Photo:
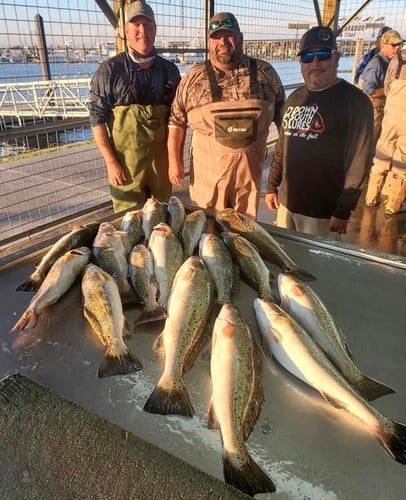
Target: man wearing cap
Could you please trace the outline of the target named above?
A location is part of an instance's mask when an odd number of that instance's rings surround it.
[[[373,153],[373,112],[370,100],[360,89],[337,77],[339,55],[334,34],[329,27],[317,26],[307,31],[300,40],[298,55],[305,84],[294,91],[287,99],[278,141],[269,174],[265,202],[270,210],[277,210],[276,226],[316,235],[329,236],[330,232],[345,234],[350,216],[357,204],[371,164]]]
[[[380,49],[379,53],[375,55],[367,65],[362,75],[362,88],[366,94],[370,97],[373,106],[374,114],[374,145],[376,146],[381,130],[385,102],[384,85],[384,80],[389,61],[396,55],[399,50],[402,40],[398,32],[394,30],[388,30],[381,36]]]
[[[174,185],[180,186],[184,175],[183,146],[187,125],[192,129],[190,180],[189,190],[192,203],[200,208],[218,210],[233,208],[256,219],[258,209],[263,165],[266,154],[266,143],[270,124],[274,121],[278,127],[281,122],[281,113],[285,97],[281,80],[270,63],[243,54],[243,37],[237,20],[233,14],[224,12],[214,15],[209,22],[209,61],[193,66],[181,81],[173,101],[169,125],[168,147],[169,153],[169,178]]]
[[[355,72],[354,79],[354,84],[359,85],[362,89],[362,78],[360,82],[360,78],[364,70],[367,65],[375,55],[379,53],[380,49],[380,41],[383,34],[387,31],[391,30],[392,28],[388,26],[383,26],[378,32],[376,40],[376,46],[374,47],[363,55]]]
[[[152,8],[143,1],[137,0],[127,6],[125,13],[125,32],[128,49],[102,63],[92,78],[89,99],[90,122],[95,141],[106,163],[109,185],[115,212],[131,209],[144,203],[149,196],[153,195],[164,202],[169,198],[172,188],[168,178],[167,135],[167,124],[170,108],[180,76],[177,66],[158,55],[154,47],[156,31],[155,17]]]
[[[382,197],[386,197],[385,214],[390,215],[396,214],[406,208],[403,204],[406,196],[406,50],[401,50],[390,62],[385,76],[384,87],[386,98],[382,127],[382,131],[377,144],[374,161],[371,169],[366,196],[366,205],[372,207],[379,206]]]

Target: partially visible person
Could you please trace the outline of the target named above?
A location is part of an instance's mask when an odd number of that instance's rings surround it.
[[[390,61],[385,79],[385,91],[387,95],[382,126],[382,132],[377,144],[376,152],[370,174],[366,196],[366,205],[372,207],[379,205],[382,195],[386,195],[385,213],[389,215],[398,213],[401,209],[406,196],[406,50],[402,50]]]
[[[256,219],[259,203],[263,165],[266,155],[266,145],[270,124],[274,121],[278,127],[281,122],[281,114],[285,96],[281,80],[270,63],[243,54],[243,35],[234,14],[225,12],[214,15],[209,21],[208,44],[210,60],[192,67],[183,78],[178,88],[172,107],[169,123],[168,147],[169,151],[169,178],[174,185],[180,186],[184,175],[183,146],[188,123],[193,131],[190,152],[190,197],[193,204],[204,209],[220,210],[226,208],[233,208]]]
[[[337,69],[340,56],[334,34],[329,27],[317,26],[307,31],[300,40],[299,49],[300,67],[305,84],[294,91],[288,98],[286,103],[279,137],[269,173],[265,202],[270,210],[277,210],[276,226],[315,235],[329,236],[331,232],[341,234],[346,233],[349,219],[356,206],[367,177],[373,156],[373,114],[371,102],[360,89],[337,77]]]
[[[376,147],[377,142],[381,132],[383,115],[385,102],[384,81],[389,62],[398,52],[402,43],[402,39],[399,33],[394,30],[388,30],[381,37],[379,53],[375,55],[367,65],[362,75],[362,88],[371,100],[374,112],[374,146]]]
[[[102,63],[92,78],[89,99],[90,122],[95,141],[106,163],[109,186],[115,212],[132,208],[145,202],[148,197],[152,195],[165,202],[169,197],[173,188],[168,178],[167,125],[171,103],[181,76],[176,65],[159,56],[154,47],[156,32],[155,16],[151,7],[143,1],[137,0],[126,7],[125,14],[125,33],[128,46],[127,50]]]
[[[375,55],[379,53],[380,49],[380,41],[383,34],[387,31],[391,30],[392,28],[388,26],[383,26],[378,32],[376,40],[376,45],[362,56],[358,65],[355,72],[354,79],[354,84],[360,86],[362,89],[362,80],[361,76],[364,70],[367,65]]]

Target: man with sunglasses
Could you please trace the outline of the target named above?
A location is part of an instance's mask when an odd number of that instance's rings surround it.
[[[173,188],[168,178],[168,160],[166,143],[167,135],[167,124],[170,107],[180,76],[177,66],[158,55],[154,46],[156,34],[155,16],[151,7],[142,0],[137,0],[127,5],[125,12],[125,34],[128,47],[126,51],[122,52],[102,63],[92,78],[89,99],[90,122],[95,141],[106,163],[109,186],[115,213],[141,205],[152,195],[164,201],[168,199]]]
[[[216,210],[232,208],[256,219],[259,202],[263,165],[266,154],[266,144],[270,124],[274,121],[279,127],[285,96],[281,80],[270,63],[243,54],[243,37],[237,20],[233,14],[224,12],[214,15],[209,21],[209,62],[192,66],[179,85],[172,106],[169,122],[168,148],[169,152],[169,178],[174,185],[180,186],[184,176],[183,147],[187,126],[192,128],[190,179],[189,190],[192,203],[200,208]]]
[[[362,74],[362,88],[371,100],[374,112],[374,145],[376,146],[381,130],[385,102],[384,83],[385,75],[390,61],[399,51],[402,39],[399,33],[394,30],[388,30],[382,36],[380,42],[380,51],[371,60],[365,68]]]
[[[345,234],[349,218],[356,206],[368,173],[373,155],[373,112],[370,100],[360,89],[337,77],[339,55],[334,34],[329,27],[317,26],[307,31],[300,40],[298,56],[305,85],[298,88],[289,96],[285,105],[282,125],[269,174],[265,202],[270,210],[277,210],[276,226],[316,235],[329,236],[330,232]]]

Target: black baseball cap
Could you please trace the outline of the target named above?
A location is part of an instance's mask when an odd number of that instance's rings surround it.
[[[324,48],[326,49],[337,50],[336,40],[335,36],[333,32],[330,28],[322,26],[318,26],[312,28],[305,32],[300,41],[299,46],[299,51],[298,55],[312,48]]]

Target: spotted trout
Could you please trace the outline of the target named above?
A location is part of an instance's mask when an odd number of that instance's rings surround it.
[[[393,389],[365,375],[355,364],[349,350],[347,340],[339,325],[320,298],[310,286],[290,275],[278,274],[278,285],[282,308],[296,320],[313,338],[354,389],[365,398],[370,401],[387,394],[394,393]]]
[[[390,419],[380,413],[357,392],[351,386],[309,334],[289,315],[273,302],[255,298],[254,305],[256,316],[264,342],[270,349],[274,357],[287,369],[319,392],[325,400],[335,408],[345,410],[364,423],[375,436],[390,455],[399,463],[406,464],[406,426]]]
[[[185,261],[179,269],[176,274],[168,304],[168,309],[163,331],[154,344],[154,350],[160,357],[165,359],[163,372],[155,388],[145,404],[144,411],[163,415],[176,414],[191,417],[195,413],[183,377],[184,373],[192,367],[198,353],[208,338],[208,332],[206,326],[210,315],[213,293],[213,285],[208,271],[202,260],[196,256],[192,256]]]
[[[212,340],[211,373],[213,391],[209,409],[209,415],[208,422],[209,428],[220,428],[223,448],[223,469],[225,481],[229,484],[249,495],[253,496],[259,493],[272,492],[276,490],[274,483],[254,461],[250,455],[245,443],[252,431],[258,418],[264,400],[262,387],[259,378],[257,356],[255,345],[251,332],[239,309],[231,304],[224,304],[221,309],[215,321]]]
[[[26,328],[35,328],[38,322],[40,316],[46,308],[55,303],[66,293],[81,273],[85,265],[89,263],[91,250],[87,247],[79,247],[66,253],[57,259],[50,269],[39,289],[32,299],[28,307],[14,326],[12,331],[23,330]]]
[[[90,223],[85,225],[75,226],[71,231],[60,238],[52,245],[41,259],[35,270],[25,282],[18,286],[16,290],[29,291],[38,291],[49,270],[59,257],[63,255],[70,250],[81,247],[91,247],[98,230],[99,223]]]
[[[283,249],[276,239],[258,223],[247,216],[237,212],[233,208],[228,208],[215,213],[215,218],[218,224],[226,231],[234,232],[243,236],[256,246],[262,258],[276,265],[283,272],[291,274],[305,281],[309,281],[317,279],[313,275],[302,269],[295,263]]]
[[[121,299],[118,287],[114,279],[106,272],[94,264],[88,264],[84,270],[82,280],[82,294],[84,315],[101,342],[106,349],[104,359],[99,368],[98,377],[104,377],[114,375],[122,375],[137,371],[142,368],[141,362],[132,354],[124,342],[123,337],[128,331],[128,326],[123,311]]]

